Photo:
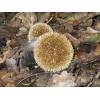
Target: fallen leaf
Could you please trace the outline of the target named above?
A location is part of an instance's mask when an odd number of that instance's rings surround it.
[[[72,74],[65,72],[67,71],[63,71],[60,75],[58,74],[54,74],[50,80],[48,84],[48,86],[53,87],[67,87],[76,86],[75,79],[75,77],[71,75]]]

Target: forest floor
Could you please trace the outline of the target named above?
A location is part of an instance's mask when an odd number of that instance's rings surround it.
[[[34,12],[26,13],[22,12],[22,13],[9,12],[5,12],[5,13],[1,12],[0,15],[0,86],[3,87],[50,87],[57,86],[55,87],[63,86],[68,87],[66,86],[87,87],[95,87],[100,86],[100,13],[95,12],[91,12],[69,13],[60,13],[53,12],[39,13],[32,13]],[[36,63],[34,59],[35,58],[29,57],[33,55],[28,52],[27,46],[29,45],[27,37],[31,25],[35,24],[37,22],[41,22],[49,24],[53,29],[55,31],[66,35],[71,41],[73,45],[74,49],[74,57],[69,67],[69,68],[59,72],[53,73],[43,71]]]

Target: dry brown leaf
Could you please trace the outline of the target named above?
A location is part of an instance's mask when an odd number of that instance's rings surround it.
[[[29,29],[37,20],[37,18],[35,14],[36,13],[30,12],[19,12],[21,13],[17,13],[12,20],[12,21],[16,21],[16,19],[22,20],[21,21],[21,27],[24,27]]]
[[[90,27],[87,27],[86,33],[91,34],[95,33],[99,33],[100,31],[98,31]]]
[[[0,70],[0,78],[2,78],[7,72],[7,70]]]
[[[97,44],[95,51],[94,51],[96,56],[100,55],[100,44]]]
[[[43,23],[48,21],[49,17],[50,19],[51,13],[49,12],[45,12],[47,13],[42,14],[39,19],[39,22],[43,22]]]
[[[16,40],[18,39],[10,39],[12,40],[8,40],[6,44],[8,45],[6,46],[13,48],[21,46],[20,45],[19,41]]]
[[[13,83],[15,81],[13,80],[12,79],[13,76],[14,78],[15,74],[14,72],[9,72],[7,73],[3,76],[2,76],[1,80],[2,78],[3,82],[8,83]]]
[[[5,87],[15,87],[15,83],[7,83]]]
[[[3,52],[3,56],[4,57],[0,58],[0,64],[4,63],[6,60],[6,59],[11,57],[12,55],[12,50],[10,49],[7,50]]]
[[[61,87],[65,87],[76,86],[75,79],[75,77],[71,75],[72,74],[65,72],[67,71],[63,71],[60,75],[58,74],[54,74],[52,78],[50,80],[48,84],[48,86],[53,87],[59,87],[57,86]]]

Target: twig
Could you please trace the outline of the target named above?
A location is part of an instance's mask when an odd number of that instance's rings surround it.
[[[80,43],[81,42],[70,34],[66,32],[67,33],[64,33],[66,37],[70,39],[71,42],[73,43],[74,47],[77,47]]]
[[[47,73],[49,72],[42,72],[40,73],[31,74],[27,77],[26,77],[18,82],[16,86],[19,86],[19,84],[27,79],[32,77],[35,76],[45,73],[49,74]]]

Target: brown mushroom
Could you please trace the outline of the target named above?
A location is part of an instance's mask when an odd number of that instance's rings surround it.
[[[54,32],[48,32],[48,33],[41,35],[36,41],[34,45],[33,51],[34,53],[34,57],[37,63],[40,67],[41,68],[45,71],[49,71],[54,72],[60,71],[69,67],[69,63],[70,64],[73,57],[74,51],[71,43],[64,35]]]
[[[37,23],[35,24],[30,28],[28,36],[28,40],[30,41],[36,38],[45,33],[49,32],[53,32],[52,28],[47,24],[45,23]]]

